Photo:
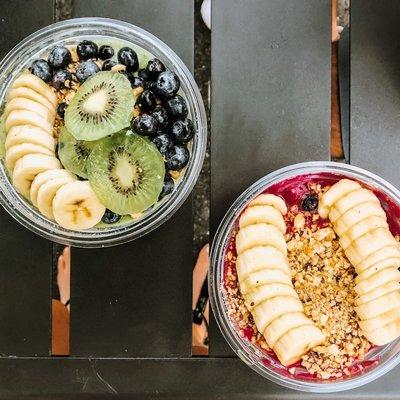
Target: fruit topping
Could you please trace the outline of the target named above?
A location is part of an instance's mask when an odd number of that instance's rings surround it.
[[[159,151],[162,155],[166,155],[168,152],[172,147],[174,143],[170,136],[168,134],[164,133],[160,133],[152,139],[152,141],[157,147]]]
[[[122,47],[118,52],[118,61],[122,64],[126,66],[128,72],[134,72],[138,70],[139,64],[137,53],[132,49],[128,47]]]
[[[69,85],[69,81],[70,82],[72,78],[72,74],[67,70],[63,69],[58,69],[54,74],[52,80],[52,85],[55,89],[59,90]]]
[[[68,105],[64,102],[63,102],[61,103],[60,103],[57,109],[57,111],[58,115],[62,118],[64,118],[65,112],[66,109]]]
[[[102,70],[105,71],[110,71],[113,67],[117,65],[117,64],[118,63],[113,60],[107,60],[103,63],[102,68]]]
[[[164,65],[159,59],[155,58],[150,60],[149,59],[147,66],[147,72],[148,70],[150,76],[152,79],[156,79],[160,73],[165,71],[165,69],[166,69]]]
[[[168,124],[168,114],[164,107],[160,107],[162,106],[157,106],[153,111],[151,115],[156,119],[157,123],[159,128],[166,128]]]
[[[163,185],[162,190],[159,196],[159,199],[161,199],[166,196],[172,193],[174,189],[175,186],[174,181],[169,173],[166,173],[165,176]]]
[[[117,222],[121,219],[121,215],[115,213],[110,210],[106,209],[106,210],[102,218],[102,221],[107,224],[113,224]]]
[[[112,58],[114,55],[114,51],[112,47],[107,45],[101,45],[98,52],[98,57],[103,60],[106,60]]]
[[[49,64],[46,60],[40,59],[39,60],[35,60],[32,64],[30,68],[30,72],[34,75],[41,79],[43,81],[47,83],[51,81],[53,73],[53,72]]]
[[[57,45],[52,48],[49,53],[48,58],[48,62],[50,66],[54,69],[59,69],[67,66],[72,60],[71,53],[66,47]]]
[[[148,114],[142,114],[134,119],[132,123],[132,128],[134,131],[136,133],[143,136],[150,136],[156,134],[158,128],[156,119],[152,116]]]
[[[302,201],[302,209],[305,211],[313,211],[317,209],[318,205],[318,195],[314,194],[310,194],[306,196],[305,196],[303,200]]]
[[[132,76],[130,80],[131,84],[131,87],[134,88],[140,87],[144,88],[145,84],[145,80],[144,82],[143,78],[136,76]]]
[[[129,81],[124,75],[111,71],[104,71],[96,74],[81,86],[71,101],[65,113],[65,124],[67,129],[76,139],[92,141],[111,134],[129,126],[134,100],[131,87]]]
[[[59,137],[58,154],[59,158],[64,167],[65,168],[83,178],[87,179],[86,166],[86,162],[89,155],[92,149],[97,142],[98,141],[78,141],[69,133],[64,126]]]
[[[147,140],[131,132],[122,132],[103,139],[92,149],[87,162],[87,170],[90,182],[99,199],[109,210],[122,215],[143,212],[157,202],[162,189],[165,172],[163,159],[156,146]]]
[[[165,107],[168,113],[171,117],[171,119],[183,119],[187,117],[188,113],[187,105],[185,100],[182,96],[178,95],[176,95],[166,101]]]
[[[177,75],[171,71],[167,70],[161,73],[160,73],[157,79],[156,84],[156,89],[158,94],[163,97],[171,97],[177,93],[180,87],[180,81]]]
[[[83,60],[87,60],[92,58],[96,58],[98,54],[98,48],[97,44],[92,41],[88,40],[84,40],[78,44],[77,47],[77,53],[80,59]]]
[[[149,90],[144,90],[139,96],[136,101],[136,102],[135,106],[139,108],[142,112],[150,112],[155,108],[156,104],[156,99],[153,93]]]
[[[180,170],[186,166],[189,160],[190,154],[186,147],[182,145],[175,145],[167,152],[166,159],[166,163],[167,169],[172,170]]]
[[[88,61],[84,61],[79,64],[76,70],[76,76],[78,79],[80,83],[81,83],[85,82],[88,78],[95,74],[99,72],[100,70],[98,66],[95,62],[91,60],[86,60]]]
[[[179,120],[175,121],[171,127],[171,136],[175,142],[181,144],[185,144],[189,142],[193,138],[194,134],[194,126],[191,120],[187,118],[184,120]]]

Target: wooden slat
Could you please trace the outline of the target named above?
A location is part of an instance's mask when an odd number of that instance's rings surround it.
[[[248,0],[245,7],[242,1],[234,0],[227,6],[224,1],[213,1],[212,58],[212,79],[211,192],[211,221],[213,232],[231,203],[248,186],[262,176],[276,169],[296,162],[325,159],[329,159],[331,122],[330,118],[331,96],[331,5],[329,0],[270,0],[266,1]],[[221,356],[233,354],[221,337],[216,326],[211,323],[210,350],[212,355]]]
[[[214,358],[180,359],[67,359],[17,359],[10,360],[0,359],[0,373],[2,381],[0,388],[0,399],[14,399],[35,398],[56,400],[61,399],[79,399],[101,400],[118,398],[127,399],[189,399],[208,400],[212,399],[231,400],[263,399],[268,400],[308,400],[312,399],[337,400],[378,400],[400,400],[400,394],[398,388],[398,369],[393,370],[377,380],[363,387],[338,393],[322,394],[314,394],[290,390],[277,385],[255,373],[239,359],[218,359]]]
[[[192,226],[192,209],[190,198],[171,219],[160,228],[137,241],[114,248],[99,250],[74,249],[72,257],[71,318],[71,355],[144,357],[167,356],[189,356],[191,351],[191,328]],[[181,55],[188,66],[193,67],[193,3],[185,0],[170,0],[161,2],[157,0],[107,1],[82,0],[74,2],[73,16],[77,17],[88,16],[105,16],[124,20],[142,27],[157,35]]]
[[[400,14],[400,3],[396,0],[377,1],[373,0],[352,0],[351,7],[351,114],[351,141],[350,154],[351,163],[360,166],[380,175],[395,185],[400,186],[400,174],[396,165],[400,147],[400,79],[399,75],[400,55],[400,26],[399,22]]]
[[[0,207],[0,321],[0,354],[11,356],[23,356],[48,355],[50,347],[50,301],[52,246],[51,242],[40,238],[21,226],[8,215],[4,209]],[[52,0],[34,0],[28,1],[16,0],[11,2],[3,3],[0,9],[0,57],[4,56],[8,51],[22,39],[36,30],[53,22],[54,5]]]

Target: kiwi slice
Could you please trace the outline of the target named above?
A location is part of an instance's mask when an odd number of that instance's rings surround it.
[[[77,91],[71,102],[68,106],[65,112],[65,124],[67,129],[77,140],[94,141],[119,131],[124,128],[129,126],[135,100],[133,94],[128,78],[123,74],[113,71],[105,71],[97,73],[84,82]]]
[[[157,202],[162,189],[165,172],[164,161],[156,146],[147,139],[135,134],[130,131],[118,133],[110,137],[102,139],[93,148],[87,160],[86,166],[89,180],[93,189],[104,206],[114,212],[122,215],[142,212]]]
[[[5,154],[5,143],[6,139],[5,124],[5,119],[3,115],[0,118],[0,159],[4,158]]]
[[[74,138],[68,131],[65,127],[62,127],[60,135],[58,141],[58,155],[61,162],[66,169],[70,171],[83,178],[87,179],[86,164],[87,159],[92,149],[98,141],[79,141]]]

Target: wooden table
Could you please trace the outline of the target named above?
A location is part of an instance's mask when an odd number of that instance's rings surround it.
[[[178,212],[160,228],[140,240],[114,248],[93,250],[73,249],[72,255],[70,357],[50,357],[51,333],[50,304],[52,244],[21,227],[0,209],[0,398],[108,398],[118,394],[126,398],[188,398],[221,399],[400,398],[397,383],[398,369],[365,387],[336,395],[310,395],[285,389],[260,377],[233,355],[212,320],[210,335],[210,356],[206,358],[191,358],[192,204],[189,198]],[[247,0],[213,1],[212,62],[212,108],[211,227],[214,232],[229,204],[252,182],[276,168],[301,161],[330,159],[331,105],[331,85],[330,2],[326,0]],[[400,144],[399,25],[400,10],[398,1],[352,0],[351,20],[350,161],[379,174],[399,187],[400,181],[396,158]],[[172,47],[189,67],[193,69],[193,0],[74,0],[73,17],[104,16],[132,22],[152,32]],[[52,0],[2,1],[0,12],[1,39],[0,57],[28,34],[53,22],[54,5]]]

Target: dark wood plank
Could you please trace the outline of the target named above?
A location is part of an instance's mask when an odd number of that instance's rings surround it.
[[[244,8],[242,1],[231,1],[229,7],[222,1],[213,1],[212,60],[212,93],[211,180],[211,222],[213,232],[234,199],[248,186],[262,176],[276,169],[292,163],[329,158],[331,122],[330,118],[331,96],[331,3],[327,0],[273,0],[265,1],[249,0]],[[232,355],[212,322],[210,338],[210,349],[212,356]]]
[[[350,400],[400,399],[397,382],[399,369],[395,369],[372,383],[360,388],[344,392],[327,394],[315,394],[293,391],[277,385],[258,375],[238,359],[202,358],[190,359],[58,359],[16,359],[10,360],[0,359],[0,374],[2,378],[0,389],[0,399],[21,399],[28,398],[57,400],[58,399],[113,399],[117,397],[125,399],[202,399],[206,400],[217,399],[243,400],[252,399],[281,400],[337,399]]]
[[[91,250],[74,249],[72,256],[71,321],[71,354],[81,355],[145,357],[166,356],[189,356],[191,351],[191,326],[192,228],[192,209],[190,198],[181,209],[162,227],[137,241],[111,249]],[[140,26],[157,35],[174,49],[191,68],[193,64],[193,3],[185,0],[151,1],[146,0],[128,1],[92,1],[83,0],[74,2],[73,16],[93,15],[119,18]]]
[[[400,124],[400,77],[399,73],[400,57],[400,27],[399,23],[400,13],[400,3],[395,0],[380,1],[370,0],[353,0],[351,6],[351,137],[351,163],[360,166],[378,174],[395,185],[400,186],[400,175],[395,165],[399,154],[400,142],[399,128]]]
[[[12,356],[25,356],[48,355],[50,347],[50,296],[51,278],[52,244],[47,240],[40,238],[21,226],[8,215],[4,209],[0,207],[0,293],[2,300],[0,304],[0,354]],[[0,54],[1,58],[15,45],[22,39],[36,30],[53,22],[54,5],[52,0],[33,0],[27,1],[17,0],[11,2],[3,3],[0,9]]]

